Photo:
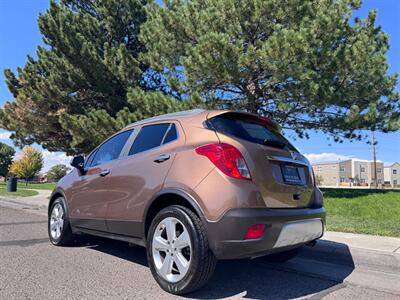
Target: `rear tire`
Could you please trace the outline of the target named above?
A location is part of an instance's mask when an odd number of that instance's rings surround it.
[[[293,249],[281,252],[268,255],[264,257],[265,260],[269,262],[276,263],[283,263],[292,259],[298,254],[301,248],[302,247],[298,247]]]
[[[147,254],[148,262],[153,276],[162,289],[173,294],[180,295],[188,293],[196,290],[203,286],[211,277],[214,271],[216,263],[216,259],[209,247],[205,229],[199,217],[192,211],[185,207],[174,205],[161,210],[152,221],[147,238]],[[170,271],[165,271],[164,264],[170,266]],[[174,228],[176,234],[173,234],[169,228]],[[187,243],[181,243],[184,238]]]
[[[72,243],[74,237],[70,224],[68,213],[66,206],[65,200],[62,196],[58,198],[52,202],[48,217],[48,232],[49,238],[52,244],[57,246],[61,246],[68,245]]]

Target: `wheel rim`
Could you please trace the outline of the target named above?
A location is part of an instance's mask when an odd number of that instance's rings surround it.
[[[167,217],[158,224],[155,230],[152,241],[152,256],[158,274],[164,279],[172,283],[181,280],[187,273],[190,267],[192,252],[192,248],[189,233],[185,226],[177,218],[171,217]]]
[[[50,220],[50,229],[51,237],[54,239],[59,239],[62,233],[62,231],[64,223],[64,210],[61,204],[58,203],[53,207]]]

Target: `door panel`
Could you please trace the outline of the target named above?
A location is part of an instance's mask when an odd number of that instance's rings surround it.
[[[114,162],[109,162],[109,163],[90,168],[85,175],[79,177],[79,178],[72,186],[72,198],[70,206],[71,212],[71,218],[78,219],[73,222],[75,226],[83,227],[98,230],[105,231],[107,230],[105,221],[107,200],[107,190],[108,176],[100,176],[100,174],[104,168],[110,167]]]
[[[142,218],[145,206],[155,193],[161,190],[165,179],[175,157],[176,148],[184,143],[184,137],[182,133],[178,138],[163,145],[129,156],[120,160],[110,180],[109,186],[110,198],[107,209],[107,224],[110,232],[126,235],[140,237],[142,236]]]
[[[88,158],[87,169],[85,174],[79,177],[72,185],[71,208],[71,216],[74,226],[103,231],[107,231],[106,221],[107,203],[112,195],[108,187],[113,174],[114,169],[118,162],[122,149],[134,130],[130,129],[115,135],[107,140]]]

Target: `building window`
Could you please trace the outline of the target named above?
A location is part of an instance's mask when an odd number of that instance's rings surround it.
[[[345,182],[345,178],[343,177],[341,177],[340,180],[340,182]]]
[[[345,167],[344,166],[340,166],[340,171],[343,172],[345,171]]]
[[[361,183],[365,183],[365,179],[361,179],[360,181]]]
[[[377,173],[382,173],[382,169],[381,168],[377,168]]]
[[[397,180],[393,180],[393,184],[396,185],[397,185],[398,180],[397,182]]]
[[[361,167],[360,170],[360,172],[365,172],[365,167]]]
[[[382,182],[381,178],[380,180],[379,178],[377,181],[378,184],[381,184]]]
[[[397,174],[397,170],[393,170],[393,174],[396,175]]]

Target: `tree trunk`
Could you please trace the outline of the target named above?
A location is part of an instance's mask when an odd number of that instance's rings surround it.
[[[28,178],[26,178],[25,181],[26,186],[28,186]]]

